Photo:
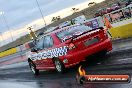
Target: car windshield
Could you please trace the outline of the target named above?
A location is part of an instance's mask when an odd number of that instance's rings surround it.
[[[61,31],[56,34],[61,41],[63,42],[70,38],[71,38],[75,35],[78,36],[76,35],[81,35],[83,33],[92,29],[92,28],[88,26],[83,25],[79,26],[81,25],[77,26],[71,27],[65,30]]]

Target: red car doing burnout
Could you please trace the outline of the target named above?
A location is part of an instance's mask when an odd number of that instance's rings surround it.
[[[56,69],[58,72],[63,73],[65,69],[75,65],[82,61],[84,61],[87,56],[103,51],[106,52],[108,52],[112,50],[112,43],[110,39],[108,37],[103,28],[91,29],[90,27],[83,25],[75,25],[77,26],[72,26],[56,30],[50,33],[43,36],[36,41],[35,45],[28,54],[28,59],[29,65],[32,71],[35,75],[37,75],[39,74],[39,70],[49,70]]]

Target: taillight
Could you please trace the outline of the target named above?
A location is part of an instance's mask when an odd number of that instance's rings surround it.
[[[108,38],[109,38],[108,34],[109,36],[109,32],[108,31],[105,33],[105,37]]]
[[[105,38],[108,38],[108,32],[109,31],[105,30],[104,31]]]
[[[75,44],[71,43],[70,43],[68,47],[70,51],[71,50],[76,48]]]

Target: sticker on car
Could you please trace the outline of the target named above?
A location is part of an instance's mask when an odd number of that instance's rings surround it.
[[[50,58],[62,56],[67,54],[67,49],[68,51],[67,46],[62,46],[64,47],[61,47],[49,50],[41,52],[31,55],[31,59],[34,60],[40,60]]]

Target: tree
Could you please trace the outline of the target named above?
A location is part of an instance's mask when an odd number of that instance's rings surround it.
[[[53,17],[51,21],[52,22],[54,22],[60,20],[62,18],[59,16],[55,17]]]
[[[72,8],[73,13],[77,12],[78,10],[79,12],[79,8]]]
[[[62,17],[58,16],[56,17],[57,21],[61,19],[61,18]]]
[[[97,4],[95,3],[97,2],[91,2],[87,5],[90,7]]]
[[[56,21],[56,17],[53,17],[51,21],[52,22]]]

